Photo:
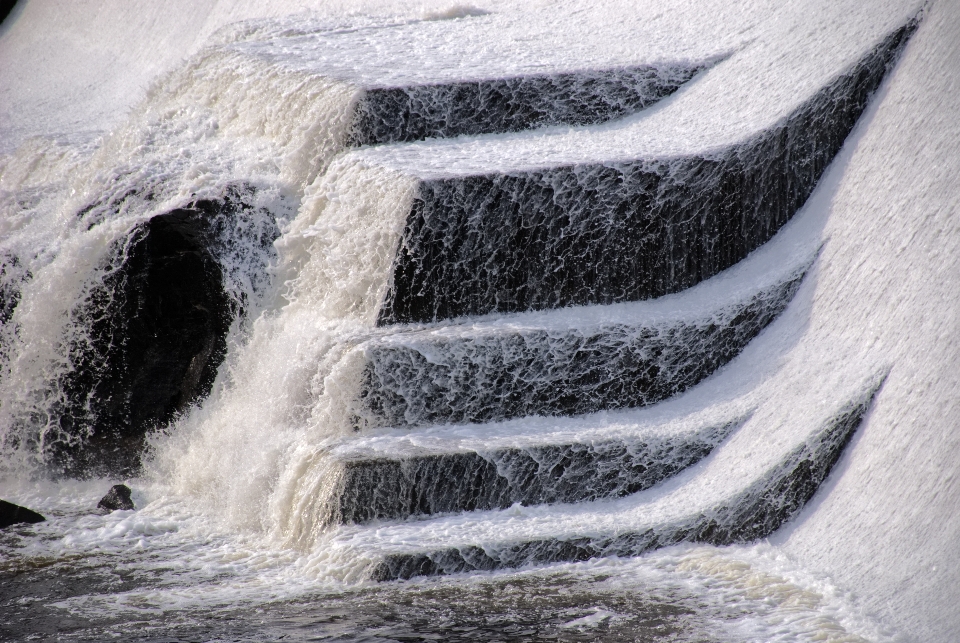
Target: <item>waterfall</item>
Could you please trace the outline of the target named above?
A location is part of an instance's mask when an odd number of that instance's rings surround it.
[[[939,76],[937,60],[956,61],[957,11],[943,1],[885,0],[878,9],[814,0],[787,7],[761,0],[706,11],[680,0],[661,10],[614,2],[606,14],[574,0],[550,1],[550,11],[495,2],[411,10],[383,1],[354,13],[318,1],[305,13],[212,0],[194,8],[177,56],[166,50],[139,78],[113,81],[101,103],[81,102],[73,122],[51,88],[49,124],[13,114],[43,102],[3,93],[0,181],[0,492],[13,501],[46,503],[73,525],[64,546],[86,547],[97,538],[167,539],[182,553],[208,538],[268,571],[236,585],[317,583],[335,588],[570,566],[649,565],[669,583],[690,573],[709,587],[737,555],[770,572],[742,572],[771,586],[819,587],[820,617],[835,609],[838,629],[882,641],[914,636],[947,641],[960,627],[945,589],[934,597],[912,575],[951,588],[956,494],[951,465],[956,407],[956,159],[947,142],[956,127],[952,68]],[[136,489],[137,514],[94,528],[50,498],[110,480],[125,480]],[[53,14],[39,1],[16,8],[0,33],[0,61]],[[0,72],[14,90],[31,87],[9,62]],[[811,637],[835,625],[799,619],[795,631]],[[133,17],[120,11],[102,28],[117,35]],[[192,570],[203,570],[207,554],[184,554]]]

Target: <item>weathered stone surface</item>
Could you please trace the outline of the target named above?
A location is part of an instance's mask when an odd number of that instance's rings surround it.
[[[45,518],[40,514],[24,507],[2,500],[0,500],[0,529],[8,527],[12,525],[24,523],[31,524],[45,521]]]
[[[113,485],[109,491],[99,502],[97,508],[109,512],[117,510],[133,510],[135,507],[131,497],[131,489],[123,484]]]

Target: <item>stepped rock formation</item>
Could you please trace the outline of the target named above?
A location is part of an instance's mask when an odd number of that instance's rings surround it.
[[[743,293],[696,316],[687,311],[654,321],[650,308],[627,305],[566,310],[559,314],[502,316],[495,322],[445,326],[433,330],[404,332],[369,341],[362,348],[367,361],[362,382],[362,421],[365,426],[412,426],[456,422],[483,422],[530,415],[582,414],[602,410],[649,405],[685,391],[733,358],[760,332],[783,311],[799,287],[806,266],[791,266],[774,282],[755,292]]]
[[[904,27],[890,35],[859,63],[808,99],[773,127],[726,148],[692,156],[620,160],[490,174],[420,177],[392,270],[391,285],[379,312],[379,323],[420,322],[493,312],[510,312],[644,299],[683,290],[733,265],[774,234],[805,201],[842,144],[913,27]],[[417,176],[420,170],[415,163],[401,170]]]
[[[216,89],[243,68],[260,70],[257,88],[279,97],[296,88],[320,106],[305,130],[284,133],[273,147],[287,150],[278,176],[333,164],[318,184],[344,196],[364,185],[344,179],[344,167],[381,177],[387,188],[373,197],[379,204],[330,196],[318,225],[379,239],[362,250],[378,256],[372,273],[360,275],[362,301],[351,306],[379,332],[346,355],[361,362],[360,375],[339,385],[352,390],[351,420],[356,431],[463,423],[480,424],[537,415],[575,415],[652,405],[686,391],[734,358],[789,305],[812,261],[812,253],[786,262],[761,284],[749,281],[758,268],[732,268],[779,232],[805,203],[918,24],[914,17],[879,34],[867,47],[802,68],[808,93],[743,93],[739,98],[755,116],[747,128],[707,115],[698,138],[690,139],[686,94],[647,119],[602,123],[643,110],[690,84],[695,94],[704,74],[741,73],[739,56],[715,53],[690,62],[645,63],[623,60],[589,69],[548,69],[481,56],[471,73],[432,55],[385,70],[364,48],[403,50],[420,27],[400,24],[366,30],[282,32],[212,47],[156,92],[171,104],[200,92],[220,118],[239,109],[268,124],[258,107],[222,101]],[[56,383],[61,397],[54,409],[62,438],[50,450],[55,469],[67,475],[137,472],[146,434],[173,421],[209,394],[234,324],[243,317],[251,289],[232,287],[231,280],[261,281],[269,268],[263,261],[247,274],[234,275],[228,257],[248,248],[266,258],[279,230],[268,211],[256,212],[256,189],[226,175],[218,194],[141,220],[113,243],[103,275],[73,317],[87,332],[67,345],[70,367]],[[320,525],[529,504],[571,502],[636,493],[688,468],[710,453],[737,422],[727,419],[702,426],[684,440],[656,448],[631,440],[529,444],[490,452],[429,450],[401,460],[340,454],[319,497]],[[763,487],[764,502],[751,509],[762,525],[750,537],[764,537],[802,506],[839,456],[832,451],[805,461],[810,482],[795,502]],[[117,193],[80,210],[77,218],[93,230],[168,194],[176,169],[153,186]],[[636,472],[613,484],[587,476],[576,493],[557,485],[569,467],[605,469],[614,462]],[[487,36],[487,22],[467,20],[428,28],[469,43]],[[322,275],[357,268],[320,245],[308,248]],[[551,128],[561,125],[598,127],[593,137]],[[413,567],[439,571],[471,567],[419,562]],[[676,301],[647,307],[635,303],[676,293]],[[857,422],[836,420],[846,433],[832,443],[845,444]],[[764,518],[772,503],[790,507],[777,520]],[[480,152],[463,158],[460,141],[475,140]],[[448,492],[448,477],[468,479],[467,489]],[[612,132],[622,140],[614,152],[601,144]],[[817,54],[795,41],[793,56]],[[292,227],[309,242],[318,231]],[[748,538],[736,528],[725,541]],[[266,228],[237,222],[266,219]],[[624,549],[597,546],[594,555]],[[283,108],[292,117],[303,101]],[[701,534],[703,525],[676,530]],[[4,308],[14,317],[16,296]],[[565,153],[544,152],[556,142]],[[657,315],[657,305],[677,310]],[[661,135],[652,145],[647,130]]]
[[[586,560],[602,556],[635,556],[651,550],[687,541],[724,545],[766,537],[800,511],[832,469],[869,406],[874,390],[868,390],[865,396],[842,409],[804,443],[796,447],[754,482],[731,496],[716,500],[712,507],[699,497],[701,508],[692,515],[677,516],[677,511],[667,520],[637,524],[606,533],[538,539],[527,536],[522,543],[501,543],[478,546],[467,544],[421,553],[390,553],[370,572],[375,579],[384,580],[426,575],[524,566],[533,563]],[[418,548],[435,545],[425,538]],[[489,534],[471,534],[469,542]]]

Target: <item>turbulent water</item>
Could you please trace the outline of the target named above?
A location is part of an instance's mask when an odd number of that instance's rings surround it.
[[[0,640],[673,641],[951,641],[960,638],[958,547],[960,540],[958,327],[960,162],[960,11],[950,2],[765,2],[582,3],[573,0],[465,5],[187,2],[165,6],[21,1],[0,32],[0,497],[43,513],[48,521],[0,530]],[[188,309],[221,334],[194,351],[175,390],[138,392],[118,403],[129,365],[144,358],[122,343],[139,273],[149,243],[179,226],[216,289],[200,283]],[[135,511],[97,512],[97,500],[117,481],[132,487]],[[126,437],[123,421],[141,410],[147,437]],[[631,228],[647,210],[666,223]],[[147,412],[161,392],[175,402]]]

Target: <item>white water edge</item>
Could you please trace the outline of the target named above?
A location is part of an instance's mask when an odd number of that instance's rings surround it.
[[[246,321],[235,325],[212,397],[155,439],[145,477],[129,481],[138,510],[100,516],[90,511],[112,481],[37,481],[35,453],[24,448],[2,453],[0,496],[51,516],[16,553],[18,563],[90,558],[157,575],[163,582],[145,588],[77,596],[57,606],[69,614],[125,613],[160,624],[164,612],[266,603],[367,587],[368,551],[412,538],[448,538],[460,518],[314,532],[304,494],[323,472],[320,455],[350,432],[361,344],[383,333],[373,322],[415,186],[409,167],[440,175],[635,155],[700,151],[739,139],[775,121],[920,5],[914,1],[854,2],[746,2],[592,3],[558,0],[531,3],[251,2],[96,3],[23,0],[0,30],[0,210],[0,250],[20,256],[31,275],[16,311],[18,355],[0,385],[0,437],[26,415],[42,417],[56,400],[51,383],[69,367],[59,351],[76,303],[86,298],[108,250],[137,223],[239,180],[258,187],[257,203],[278,215],[282,233],[271,258],[271,287],[248,293],[255,302]],[[614,584],[676,587],[718,610],[714,637],[734,641],[960,641],[960,482],[955,474],[960,448],[960,211],[960,4],[937,0],[928,4],[921,26],[804,208],[773,242],[721,277],[735,284],[722,295],[709,281],[687,293],[636,305],[654,310],[678,301],[702,310],[765,276],[764,264],[781,267],[821,251],[790,307],[731,363],[687,393],[653,407],[594,418],[511,420],[495,438],[517,440],[532,429],[575,435],[750,416],[741,429],[689,476],[719,496],[801,439],[877,372],[889,372],[871,410],[831,476],[799,517],[760,544],[728,547],[678,546],[630,560],[611,559],[499,574],[612,575]],[[610,124],[397,145],[345,153],[340,146],[356,88],[297,67],[296,47],[278,65],[250,56],[296,31],[302,48],[314,34],[394,27],[414,59],[448,55],[456,39],[430,49],[446,33],[468,33],[496,74],[546,63],[550,70],[662,60],[699,60],[725,53],[731,57],[655,107]],[[506,510],[486,529],[523,535],[540,516],[560,530],[599,520],[586,509],[517,507]],[[85,206],[149,186],[157,195],[150,201],[134,199],[93,227],[74,215]],[[669,496],[667,484],[626,500],[607,520],[626,520],[631,507]],[[575,629],[618,618],[601,610],[570,623]],[[483,427],[457,427],[464,444],[484,440]],[[451,581],[409,581],[410,591]],[[587,46],[597,32],[613,34],[600,46]],[[498,574],[475,574],[459,582],[481,583]],[[528,53],[512,68],[508,54]]]

